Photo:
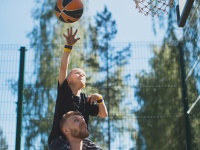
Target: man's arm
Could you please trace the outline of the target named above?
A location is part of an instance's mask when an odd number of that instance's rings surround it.
[[[101,99],[101,95],[96,93],[91,95],[90,95],[87,100],[88,101],[90,101],[90,105],[91,104],[96,101],[97,103],[98,103],[99,111],[98,116],[102,117],[103,118],[107,117],[108,116],[107,109],[105,105],[104,101],[102,98],[103,101],[100,103],[97,102],[99,99],[100,97]]]
[[[61,64],[59,78],[59,85],[61,86],[65,79],[67,75],[67,71],[68,65],[69,60],[70,52],[66,51],[65,50],[62,57]],[[77,42],[80,38],[75,39],[75,37],[77,33],[78,30],[77,29],[73,35],[72,32],[72,27],[69,32],[69,28],[66,30],[68,31],[68,34],[67,37],[64,33],[63,35],[66,39],[66,43],[67,45],[71,45],[71,46]]]

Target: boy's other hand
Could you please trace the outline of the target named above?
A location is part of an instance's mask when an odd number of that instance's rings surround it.
[[[101,95],[97,93],[95,93],[91,95],[87,98],[87,102],[91,101],[90,102],[91,105],[92,103],[97,101],[100,97]]]
[[[68,34],[67,37],[64,33],[63,35],[66,39],[66,43],[70,45],[72,45],[76,43],[80,38],[76,38],[75,40],[75,36],[76,36],[78,30],[77,29],[73,35],[72,32],[72,26],[69,32],[69,27],[67,30]]]

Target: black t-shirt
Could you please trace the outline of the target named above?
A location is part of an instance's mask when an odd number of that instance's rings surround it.
[[[50,144],[52,140],[58,137],[59,136],[64,136],[59,127],[59,122],[64,114],[65,114],[70,111],[77,111],[81,113],[84,118],[87,125],[88,125],[89,115],[93,116],[97,116],[99,111],[98,105],[93,103],[91,106],[90,102],[87,102],[87,97],[89,96],[83,93],[80,94],[80,97],[73,95],[73,94],[70,88],[66,79],[65,79],[62,85],[60,87],[58,82],[58,91],[55,109],[55,111],[53,123],[52,130],[49,136],[48,143]]]

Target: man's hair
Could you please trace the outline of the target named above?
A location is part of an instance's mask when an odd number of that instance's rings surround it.
[[[64,124],[67,119],[68,118],[70,118],[68,117],[74,115],[78,115],[82,117],[83,117],[81,114],[81,113],[74,111],[70,111],[68,112],[62,116],[61,120],[59,121],[59,125],[60,129],[62,132],[63,133],[62,129]]]

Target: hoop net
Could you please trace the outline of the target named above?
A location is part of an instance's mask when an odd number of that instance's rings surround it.
[[[174,0],[133,0],[136,4],[136,9],[140,10],[139,11],[139,13],[143,13],[146,16],[151,15],[153,17],[157,15],[158,16],[162,13],[168,14],[169,13],[169,9],[173,7],[174,3]],[[169,3],[166,2],[169,1]]]

